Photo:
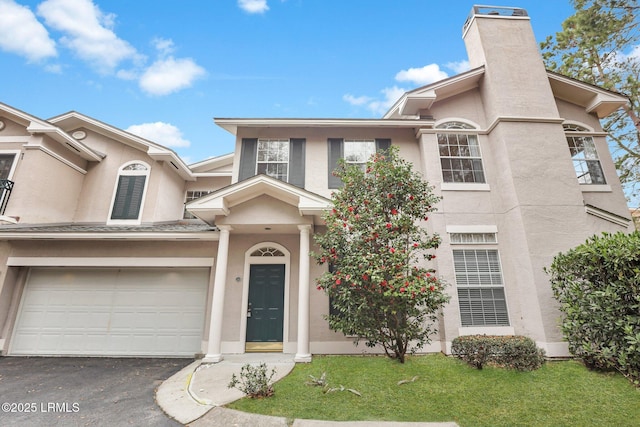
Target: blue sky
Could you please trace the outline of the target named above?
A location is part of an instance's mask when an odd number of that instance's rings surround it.
[[[379,118],[404,90],[409,90],[465,70],[466,53],[460,32],[473,1],[379,0],[0,0],[0,101],[44,119],[74,110],[170,147],[189,163],[232,152],[235,137],[213,124],[213,117],[294,117]],[[562,21],[573,13],[569,0],[544,0],[494,1],[487,4],[527,8],[538,41],[560,30]]]

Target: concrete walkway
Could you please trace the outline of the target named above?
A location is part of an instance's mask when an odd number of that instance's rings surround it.
[[[452,422],[442,423],[429,423],[373,422],[369,421],[357,422],[341,422],[297,419],[293,420],[282,417],[276,417],[252,414],[226,408],[222,406],[244,397],[243,393],[236,389],[226,388],[233,374],[238,375],[242,367],[246,364],[258,365],[263,362],[267,364],[269,373],[273,367],[276,371],[273,380],[277,381],[287,375],[294,367],[293,355],[278,353],[246,353],[248,354],[225,355],[223,361],[213,364],[203,363],[195,361],[162,383],[156,392],[156,401],[166,414],[183,424],[196,427],[228,427],[233,426],[242,427],[246,426],[273,427],[352,427],[458,427],[457,423]]]

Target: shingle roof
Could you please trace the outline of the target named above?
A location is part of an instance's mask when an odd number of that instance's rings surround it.
[[[13,233],[87,233],[189,233],[212,232],[219,231],[217,227],[202,223],[172,222],[174,223],[165,223],[134,225],[112,225],[98,224],[76,223],[54,224],[39,225],[35,224],[9,224],[0,226],[0,233],[4,233],[8,232]]]

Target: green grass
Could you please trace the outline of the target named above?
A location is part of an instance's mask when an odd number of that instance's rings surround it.
[[[228,406],[243,411],[292,418],[346,421],[350,420],[409,421],[455,421],[462,426],[640,426],[640,389],[635,388],[620,374],[591,372],[575,361],[547,362],[541,369],[531,372],[520,372],[488,367],[482,370],[476,370],[458,360],[441,355],[411,356],[404,365],[383,357],[367,356],[315,356],[311,364],[298,364],[290,374],[275,384],[275,396],[264,399],[242,399]],[[363,397],[347,392],[323,393],[322,388],[306,385],[310,374],[318,378],[324,371],[329,385],[357,389]],[[418,375],[416,382],[398,385],[398,381],[408,380]]]

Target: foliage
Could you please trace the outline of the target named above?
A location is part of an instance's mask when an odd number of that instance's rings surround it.
[[[408,356],[404,365],[381,356],[315,356],[309,364],[297,364],[293,370],[276,384],[277,393],[269,399],[241,399],[228,405],[233,409],[293,419],[313,419],[337,421],[360,421],[364,424],[376,421],[403,422],[455,422],[462,427],[528,426],[545,427],[570,426],[592,427],[633,425],[640,417],[640,390],[634,388],[617,372],[592,372],[576,361],[548,361],[538,370],[525,372],[488,366],[481,370],[472,369],[458,359],[440,354]],[[361,392],[361,397],[348,393],[323,393],[321,387],[311,387],[305,384],[310,374],[317,375],[327,371],[331,379],[336,378]],[[419,375],[419,380],[398,387],[397,382]]]
[[[471,335],[456,337],[452,342],[452,354],[480,370],[487,364],[523,371],[529,371],[539,369],[544,363],[544,351],[538,348],[532,339],[522,336],[502,336]]]
[[[250,364],[246,364],[241,367],[240,377],[238,378],[234,373],[228,386],[228,388],[236,388],[252,398],[260,398],[272,396],[274,393],[272,379],[275,374],[275,369],[272,368],[271,372],[267,373],[267,365],[263,362],[256,366]]]
[[[343,161],[335,173],[343,180],[344,187],[332,195],[333,209],[325,214],[326,233],[314,236],[320,250],[315,256],[318,263],[331,265],[330,271],[317,279],[317,287],[329,295],[333,309],[328,318],[330,329],[365,340],[367,347],[382,346],[387,355],[403,363],[407,352],[420,348],[430,342],[430,337],[436,330],[436,314],[448,299],[443,290],[445,284],[434,275],[435,270],[424,267],[425,261],[436,257],[428,251],[438,247],[441,239],[436,235],[428,235],[424,223],[440,199],[433,194],[430,185],[414,172],[410,163],[400,158],[396,148],[392,147],[388,153],[377,153],[368,161],[364,170],[357,166],[347,166]]]
[[[630,105],[614,113],[603,121],[603,127],[616,147],[614,154],[621,179],[629,191],[637,191],[637,184],[640,180],[640,64],[635,45],[639,39],[638,26],[638,0],[571,0],[576,12],[563,22],[561,31],[547,38],[541,45],[545,62],[548,69],[582,81],[625,94],[630,100]]]
[[[362,396],[360,392],[352,388],[346,388],[342,385],[335,387],[331,387],[328,382],[326,378],[327,377],[326,372],[323,372],[321,376],[317,377],[310,375],[311,380],[304,383],[311,386],[316,386],[321,387],[324,393],[332,393],[338,391],[347,391],[352,393],[358,396]]]
[[[602,369],[617,369],[637,385],[640,385],[640,233],[631,234],[617,233],[591,237],[583,244],[562,254],[557,254],[549,270],[554,296],[561,304],[560,308],[564,315],[562,328],[572,354],[583,359],[588,367]]]

